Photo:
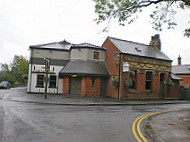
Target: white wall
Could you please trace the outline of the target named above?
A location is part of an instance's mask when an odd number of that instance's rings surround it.
[[[84,60],[91,60],[104,61],[105,59],[105,51],[103,50],[94,49],[86,48],[75,48],[77,49],[72,49],[71,52],[71,60],[79,60],[77,59]],[[94,52],[99,52],[99,59],[94,59]]]
[[[29,92],[38,93],[43,93],[45,92],[45,88],[43,88],[36,87],[37,79],[37,75],[40,74],[45,75],[45,73],[39,73],[39,71],[44,72],[44,65],[35,65],[36,64],[32,65],[32,74],[29,73],[28,87],[27,91]],[[47,91],[49,93],[62,94],[63,90],[63,80],[59,79],[58,77],[59,73],[63,67],[62,66],[50,66],[50,72],[55,72],[54,73],[56,74],[53,74],[57,76],[56,85],[57,88],[48,88]],[[31,63],[29,66],[30,70],[31,68]],[[44,87],[45,87],[45,81],[44,83]],[[35,70],[34,71],[34,66],[35,66]],[[54,67],[54,71],[53,71],[53,67]],[[49,76],[52,74],[47,75]],[[48,85],[49,87],[49,82]],[[31,80],[30,78],[31,76]]]
[[[47,58],[54,59],[69,60],[70,56],[70,52],[68,51],[54,50],[49,50],[35,49],[30,50],[33,52],[32,57],[41,58],[45,58],[45,57]]]

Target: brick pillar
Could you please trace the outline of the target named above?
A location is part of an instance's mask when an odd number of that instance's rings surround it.
[[[81,96],[86,96],[86,78],[84,76],[81,80]]]
[[[154,96],[159,98],[160,86],[160,79],[158,71],[157,73],[156,71],[153,75],[152,85],[152,89],[153,93],[155,93],[156,96]]]
[[[63,91],[63,95],[68,95],[69,93],[69,78],[67,77],[65,78],[64,79]]]
[[[137,89],[139,93],[139,94],[143,94],[145,92],[145,88],[146,80],[145,71],[144,70],[140,70],[140,73],[138,74],[137,85]]]
[[[166,83],[164,86],[164,98],[168,98],[169,94],[168,93],[168,85],[167,84],[170,78],[171,78],[171,74],[170,73],[166,73],[166,79],[165,77]]]
[[[100,78],[97,78],[96,81],[96,89],[97,91],[96,96],[100,96],[101,85],[101,81]]]

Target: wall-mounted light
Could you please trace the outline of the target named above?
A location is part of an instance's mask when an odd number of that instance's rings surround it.
[[[77,77],[77,75],[71,75],[71,77]]]

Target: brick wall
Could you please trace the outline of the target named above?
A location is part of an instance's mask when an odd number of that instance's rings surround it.
[[[165,75],[165,82],[168,82],[169,78],[169,75],[171,71],[171,63],[170,61],[166,61],[149,58],[143,57],[134,56],[121,53],[119,54],[120,56],[120,62],[113,57],[116,52],[120,52],[115,46],[109,39],[106,39],[106,40],[102,46],[104,48],[106,48],[106,58],[105,60],[111,75],[108,81],[107,88],[107,93],[106,95],[111,97],[114,98],[131,98],[136,99],[141,98],[145,99],[152,98],[160,98],[160,73],[164,73]],[[137,76],[136,89],[130,89],[124,85],[124,83],[127,77],[129,77],[129,73],[123,73],[123,62],[128,62],[130,70],[134,70],[137,71]],[[145,89],[146,83],[146,71],[148,71],[152,72],[152,85],[151,90],[147,90]],[[119,87],[117,87],[112,85],[112,81],[113,77],[117,77],[117,79],[120,75],[119,82],[120,80]],[[168,97],[167,94],[167,87],[164,87],[164,98]],[[120,74],[119,72],[120,69]]]
[[[183,86],[185,88],[190,88],[190,75],[176,75],[184,80],[180,81],[180,86]]]
[[[63,95],[68,95],[69,93],[69,78],[67,77],[65,78],[64,78],[63,91]]]
[[[106,48],[106,53],[105,60],[109,71],[111,75],[109,79],[108,80],[106,95],[111,97],[114,98],[118,98],[118,87],[112,85],[112,80],[113,76],[118,77],[119,73],[119,60],[115,60],[114,55],[115,53],[119,53],[120,52],[109,39],[106,39],[106,40],[102,46],[104,48]]]
[[[96,78],[95,81],[95,85],[93,86],[91,85],[91,81],[90,77],[83,77],[81,81],[81,96],[100,96],[100,82],[101,84],[100,78]]]
[[[167,98],[171,98],[180,99],[182,98],[182,93],[181,95],[180,87],[179,86],[175,86],[173,87],[168,87],[167,92]]]

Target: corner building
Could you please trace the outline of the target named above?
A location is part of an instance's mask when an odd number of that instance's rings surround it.
[[[108,80],[107,89],[107,96],[114,98],[123,99],[121,98],[130,99],[154,99],[167,98],[167,84],[171,76],[171,63],[172,63],[171,59],[166,56],[161,50],[161,43],[159,35],[156,35],[151,37],[150,45],[147,45],[130,41],[115,38],[111,37],[108,37],[103,44],[102,47],[106,49],[106,57],[105,61],[110,72],[110,76]],[[127,85],[126,82],[130,79],[131,85]],[[118,83],[114,86],[113,82],[115,79]]]

